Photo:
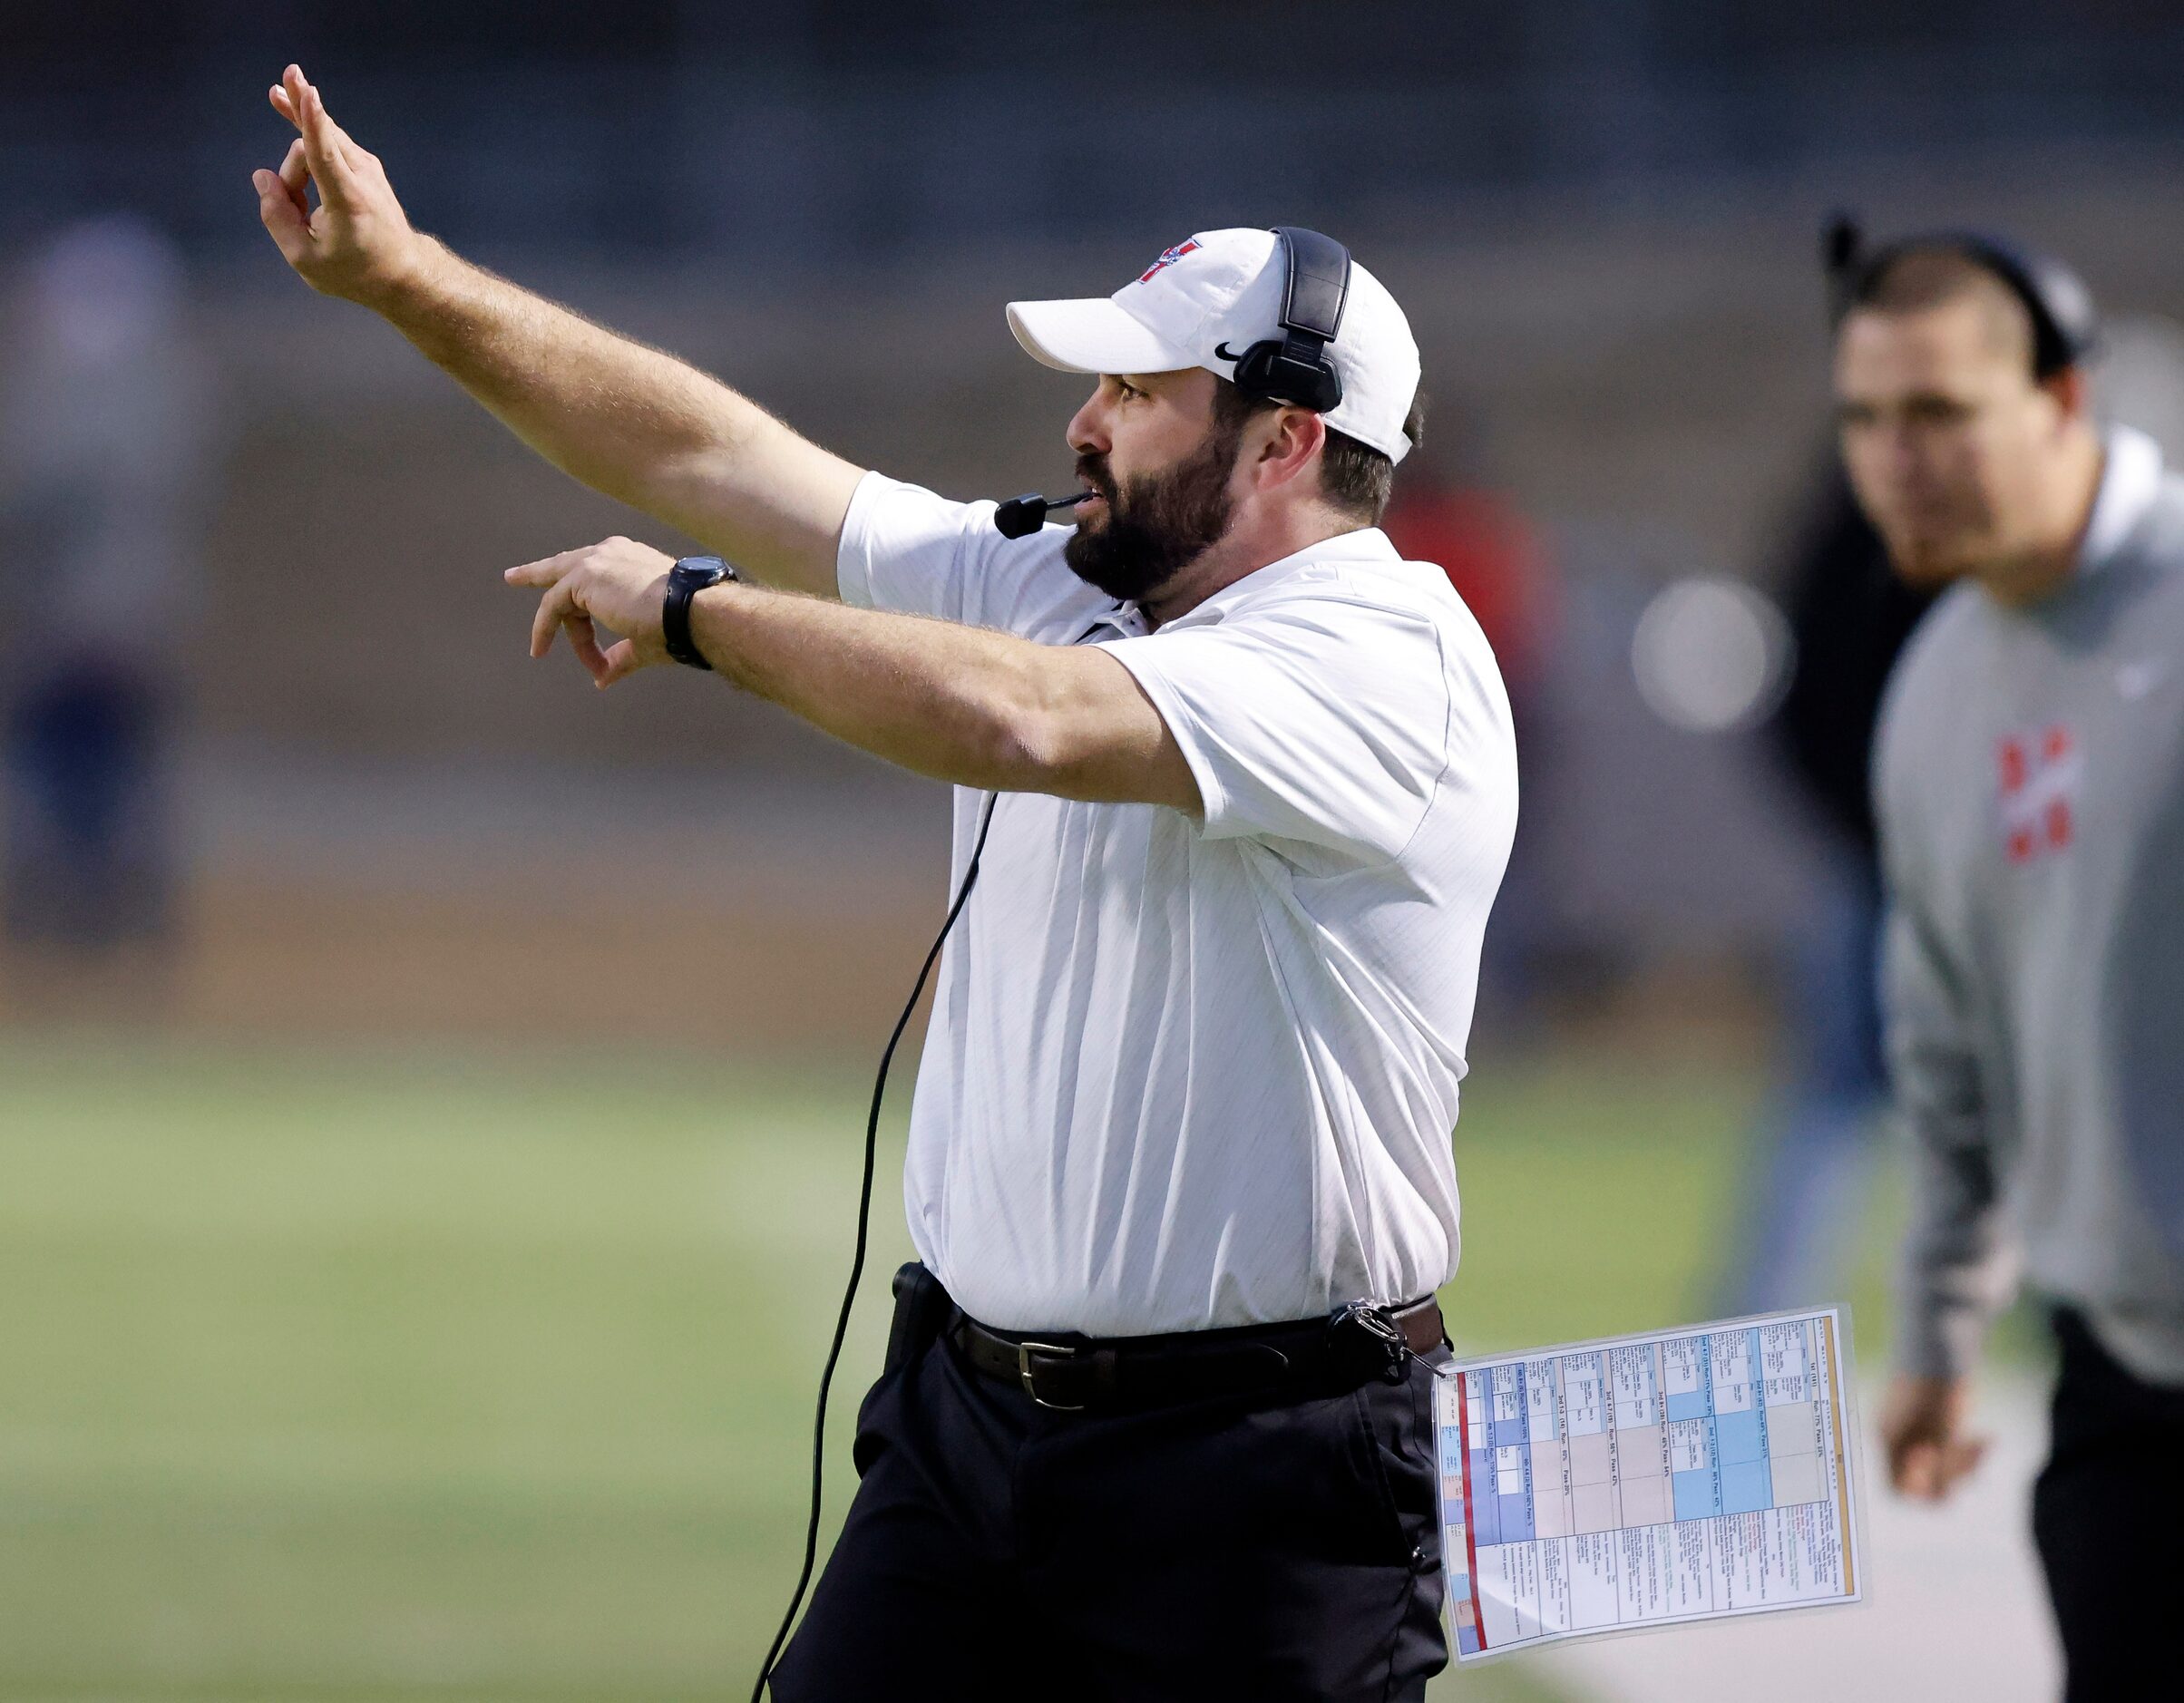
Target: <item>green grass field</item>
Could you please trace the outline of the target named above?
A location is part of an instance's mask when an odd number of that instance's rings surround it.
[[[743,1695],[791,1578],[801,1537],[810,1398],[848,1247],[865,1066],[763,1070],[634,1055],[597,1072],[551,1061],[210,1053],[17,1039],[0,1044],[0,1688],[5,1698],[658,1699]],[[1469,1086],[1458,1152],[1467,1205],[1464,1271],[1444,1298],[1464,1347],[1543,1341],[1691,1318],[1754,1085],[1733,1075],[1535,1066],[1483,1070]],[[882,1153],[873,1265],[839,1395],[829,1511],[838,1516],[849,1487],[842,1428],[880,1353],[887,1273],[904,1256],[898,1138]],[[1518,1661],[1444,1686],[1446,1697],[1536,1698]]]

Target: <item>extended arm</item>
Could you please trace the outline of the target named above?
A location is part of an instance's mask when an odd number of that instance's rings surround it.
[[[755,570],[814,592],[832,593],[840,530],[861,471],[802,437],[744,396],[678,358],[626,338],[472,264],[409,225],[379,161],[333,123],[316,89],[292,64],[269,98],[300,131],[279,170],[254,173],[262,219],[288,263],[317,290],[370,306],[541,456],[582,482],[668,522]],[[321,205],[308,208],[307,182],[317,181]]]
[[[923,617],[870,610],[753,586],[727,585],[700,593],[691,603],[691,637],[716,672],[844,741],[913,771],[960,784],[1101,802],[1143,802],[1202,814],[1200,791],[1178,744],[1128,669],[1098,648],[1044,645],[990,630]],[[668,559],[646,546],[622,538],[508,570],[509,583],[544,589],[531,633],[531,654],[543,657],[561,630],[600,687],[667,659],[660,625]],[[597,626],[623,636],[602,651]]]

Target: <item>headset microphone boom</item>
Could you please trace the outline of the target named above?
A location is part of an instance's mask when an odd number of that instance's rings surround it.
[[[994,527],[1005,537],[1018,539],[1028,536],[1040,529],[1050,511],[1070,508],[1098,494],[1097,491],[1086,490],[1067,497],[1047,498],[1034,491],[998,503],[993,517]]]

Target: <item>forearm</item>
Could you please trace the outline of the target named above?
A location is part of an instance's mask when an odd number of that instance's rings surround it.
[[[924,618],[868,610],[746,587],[732,587],[702,595],[692,603],[692,635],[701,652],[723,677],[784,707],[838,738],[917,773],[960,784],[1002,790],[1029,790],[1040,778],[1030,728],[1038,715],[1037,645],[1007,635]]]
[[[2016,1275],[2011,1249],[2001,1232],[2001,1217],[1984,1149],[1920,1142],[1914,1163],[1912,1214],[1899,1279],[1900,1316],[1896,1358],[1900,1368],[1923,1377],[1956,1377],[1967,1375],[1977,1362],[1986,1330],[2009,1297]]]
[[[1081,800],[1161,802],[1189,812],[1200,808],[1194,782],[1155,712],[1120,665],[1091,649],[1044,646],[991,630],[924,618],[871,610],[732,585],[701,594],[691,606],[693,639],[717,673],[846,742],[917,773],[958,784],[1006,791],[1037,791]]]
[[[420,238],[417,262],[373,305],[416,347],[546,460],[580,482],[673,525],[761,574],[815,592],[832,594],[840,528],[861,472],[797,434],[747,398],[675,356],[624,337],[458,257],[434,238]]]
[[[2011,1252],[2002,1233],[2001,1192],[1989,1112],[1964,977],[1932,925],[1916,861],[1906,856],[1899,836],[1889,873],[1890,897],[1883,958],[1882,988],[1890,1091],[1911,1148],[1912,1208],[1900,1276],[1901,1326],[1896,1356],[1903,1369],[1927,1377],[1952,1377],[1970,1370],[1988,1322],[2007,1299],[2014,1276]]]

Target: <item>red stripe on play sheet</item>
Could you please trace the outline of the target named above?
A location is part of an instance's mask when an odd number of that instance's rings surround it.
[[[1487,1647],[1477,1583],[1478,1574],[1476,1549],[1476,1513],[1469,1462],[1468,1417],[1468,1374],[1459,1371],[1457,1376],[1458,1396],[1459,1437],[1461,1446],[1465,1535],[1468,1567],[1467,1577],[1478,1647],[1483,1652]]]

